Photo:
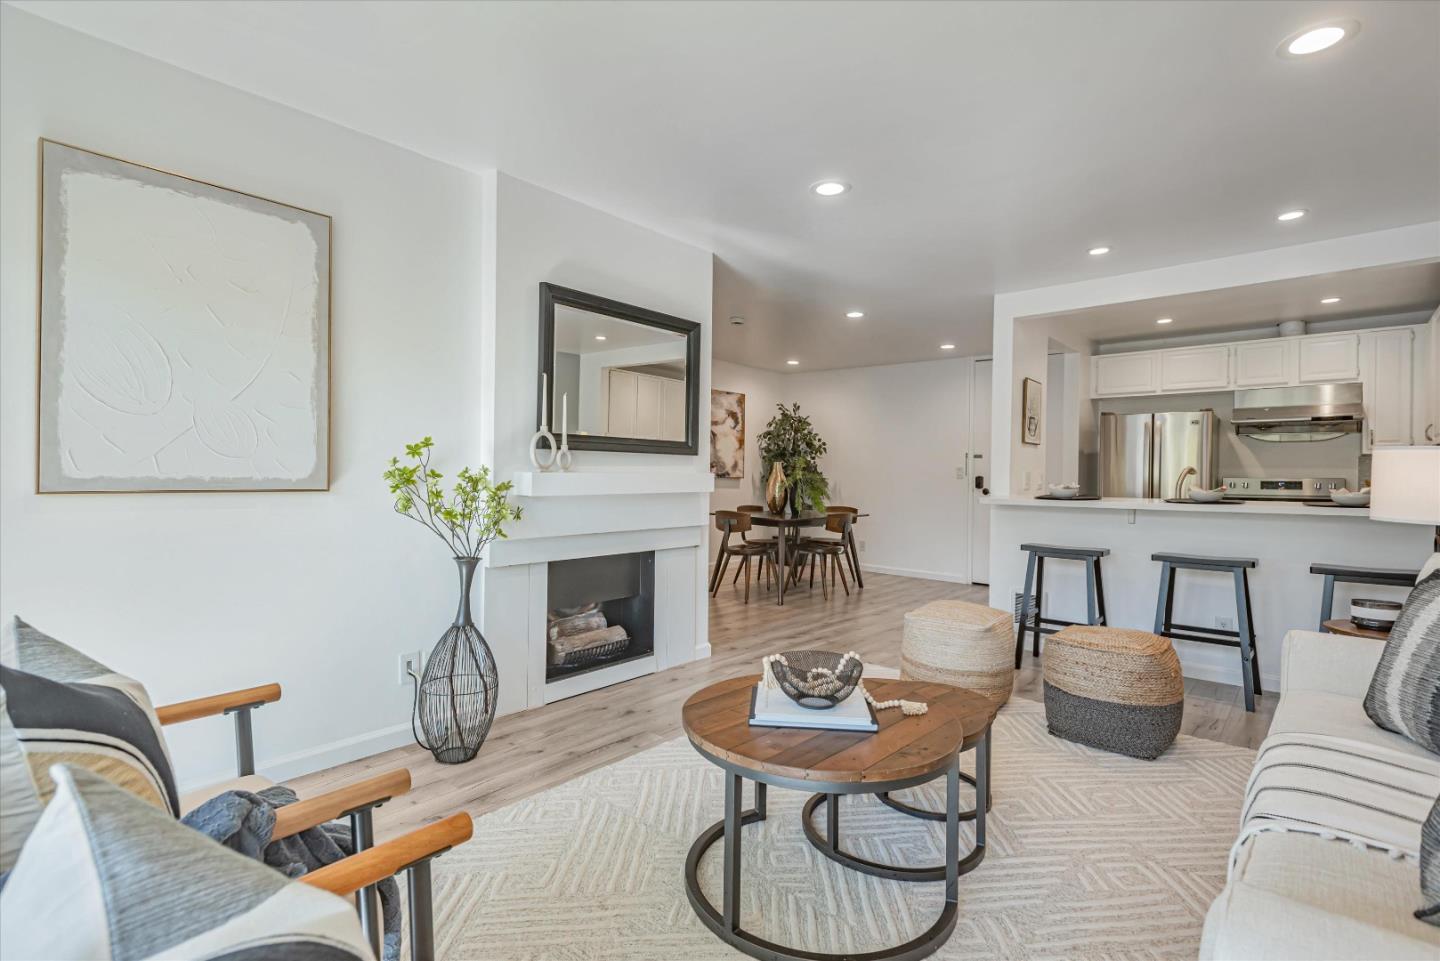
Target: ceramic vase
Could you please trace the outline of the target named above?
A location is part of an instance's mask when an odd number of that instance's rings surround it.
[[[765,489],[765,502],[771,513],[778,514],[782,512],[786,505],[785,475],[780,463],[776,461],[773,465]]]

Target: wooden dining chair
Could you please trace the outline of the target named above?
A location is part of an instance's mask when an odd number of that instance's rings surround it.
[[[767,577],[767,588],[773,576],[775,546],[773,540],[749,541],[744,538],[752,529],[750,514],[740,510],[730,511],[715,511],[715,526],[723,535],[717,554],[710,585],[711,596],[717,595],[725,572],[732,558],[740,558],[735,577],[736,581],[743,575],[746,581],[744,599],[747,605],[750,589],[751,558],[759,558],[759,565],[756,574],[757,583],[762,575]],[[731,534],[741,534],[741,541],[731,544]],[[764,561],[771,558],[771,564],[767,567]]]
[[[853,539],[853,531],[841,539],[847,542],[847,549],[844,554],[845,561],[850,570],[851,579],[855,581],[858,586],[860,578],[856,568],[856,558],[848,542]],[[859,509],[851,506],[837,505],[826,505],[827,516],[833,513],[846,513],[852,516],[852,525],[858,521]],[[834,538],[806,537],[803,541],[814,542],[832,542]],[[796,566],[792,564],[792,575]]]
[[[839,537],[816,537],[803,539],[798,546],[800,558],[796,571],[796,579],[808,559],[810,570],[810,582],[813,587],[816,566],[819,565],[822,594],[827,600],[833,588],[837,574],[847,596],[850,591],[841,557],[848,557],[848,536],[855,516],[847,510],[832,510],[827,513],[825,527],[826,531]]]

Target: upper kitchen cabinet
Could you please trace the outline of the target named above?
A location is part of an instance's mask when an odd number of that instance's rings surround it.
[[[1295,383],[1297,379],[1297,345],[1293,339],[1285,338],[1237,344],[1235,348],[1235,373],[1234,384],[1238,388],[1285,386]]]
[[[1366,417],[1362,439],[1362,452],[1368,453],[1375,445],[1407,445],[1412,443],[1412,423],[1413,403],[1412,384],[1414,331],[1406,329],[1365,332],[1359,336],[1359,363]]]
[[[1140,352],[1124,354],[1097,355],[1093,358],[1092,375],[1092,393],[1098,397],[1131,395],[1156,393],[1159,389],[1159,352]]]
[[[1353,382],[1360,378],[1359,337],[1354,334],[1305,337],[1299,339],[1299,383],[1309,383]]]
[[[1163,350],[1160,355],[1160,390],[1166,392],[1191,392],[1207,390],[1226,389],[1231,386],[1230,367],[1231,348],[1227,346],[1206,346],[1202,347]]]

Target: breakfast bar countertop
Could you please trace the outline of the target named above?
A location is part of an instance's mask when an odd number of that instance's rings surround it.
[[[1359,519],[1369,519],[1369,509],[1332,506],[1317,506],[1301,502],[1277,500],[1273,501],[1253,500],[1236,503],[1227,502],[1208,504],[1192,503],[1178,504],[1155,498],[1111,497],[1092,500],[1038,499],[1034,497],[996,496],[992,495],[981,498],[983,502],[998,507],[1029,507],[1045,509],[1155,511],[1182,513],[1206,513],[1255,516],[1260,515],[1304,515],[1308,516]]]

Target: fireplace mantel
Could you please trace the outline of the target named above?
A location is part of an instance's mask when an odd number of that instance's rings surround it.
[[[709,473],[686,471],[640,470],[620,471],[578,470],[565,472],[518,471],[512,477],[515,495],[526,497],[560,497],[646,495],[684,493],[711,493],[714,488],[714,476]]]

